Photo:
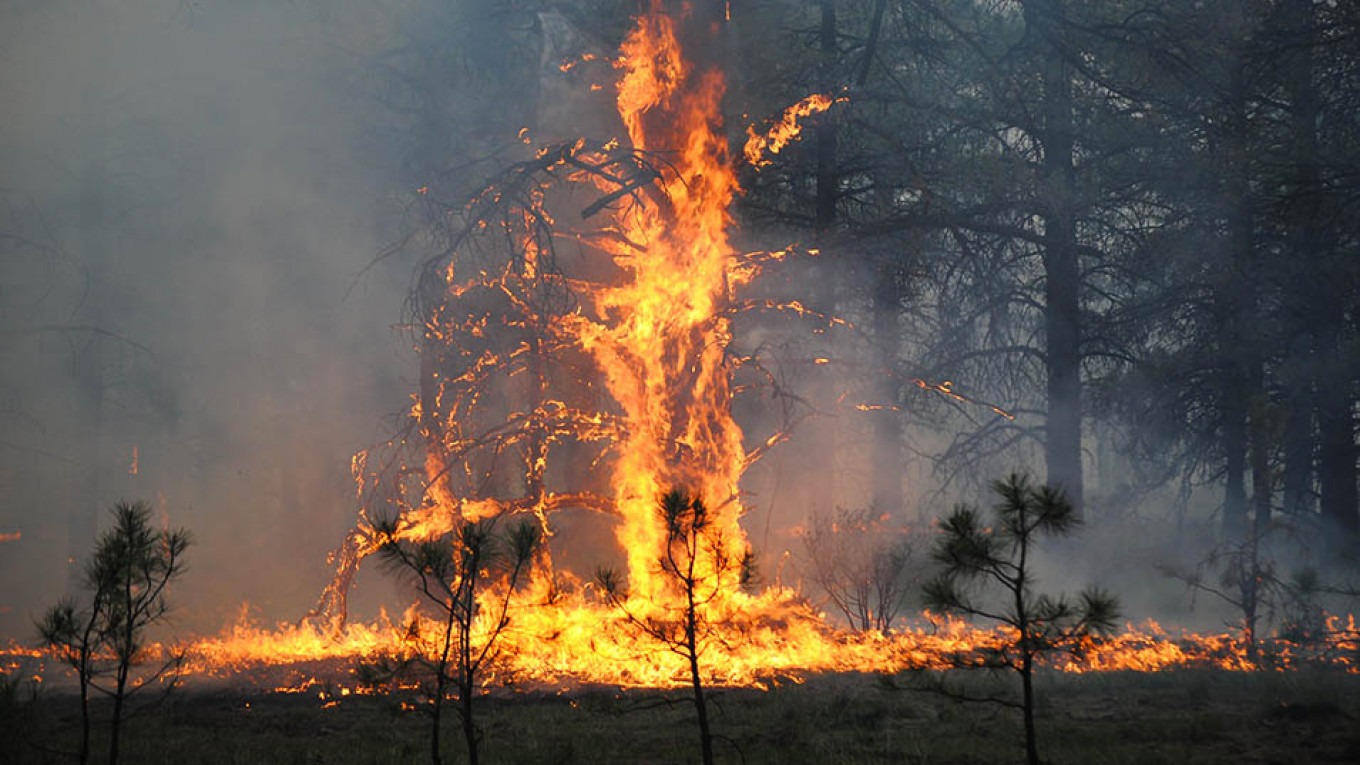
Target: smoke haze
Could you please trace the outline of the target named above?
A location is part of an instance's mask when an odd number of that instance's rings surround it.
[[[248,601],[266,621],[300,616],[327,579],[325,557],[354,519],[349,457],[388,430],[382,418],[405,406],[408,340],[391,328],[400,318],[410,265],[392,262],[365,271],[387,237],[392,160],[364,92],[347,79],[394,17],[343,18],[312,3],[146,3],[12,3],[0,12],[0,88],[8,115],[0,126],[1,194],[0,349],[6,360],[0,378],[0,533],[20,533],[20,539],[0,544],[0,635],[28,641],[32,617],[69,587],[68,552],[88,550],[91,540],[74,517],[104,517],[122,499],[150,501],[160,517],[195,534],[188,574],[174,595],[179,622],[195,629],[216,630],[236,603]]]

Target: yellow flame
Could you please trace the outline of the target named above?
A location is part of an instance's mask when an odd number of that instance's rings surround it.
[[[798,139],[801,135],[802,128],[800,121],[812,115],[826,111],[834,104],[846,101],[845,97],[833,98],[826,94],[812,94],[786,109],[779,120],[764,133],[758,133],[753,126],[748,126],[744,153],[747,163],[758,169],[771,165],[772,161],[768,156],[780,153],[788,144]]]

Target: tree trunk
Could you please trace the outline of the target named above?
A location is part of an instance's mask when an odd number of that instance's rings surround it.
[[[88,765],[90,757],[90,738],[91,730],[89,705],[90,701],[90,655],[96,649],[91,645],[87,634],[85,643],[81,648],[80,668],[78,672],[81,714],[81,739],[79,759],[80,765]]]
[[[1026,599],[1026,583],[1030,580],[1027,562],[1031,528],[1026,517],[1025,507],[1021,506],[1018,526],[1022,531],[1018,541],[1019,555],[1015,577],[1011,583],[1018,635],[1017,648],[1021,658],[1019,670],[1022,681],[1022,708],[1028,765],[1039,765],[1039,760],[1034,712],[1035,702],[1033,684],[1034,645],[1030,631],[1030,623]]]
[[[1355,440],[1355,413],[1354,372],[1343,353],[1342,346],[1347,344],[1343,329],[1344,313],[1339,296],[1329,295],[1329,314],[1322,319],[1319,344],[1329,361],[1319,375],[1319,474],[1320,504],[1324,536],[1333,552],[1348,555],[1355,553],[1355,544],[1360,538],[1360,500],[1357,495],[1357,452]]]
[[[1033,657],[1031,651],[1022,648],[1022,664],[1021,668],[1022,686],[1022,698],[1027,760],[1028,765],[1040,765],[1037,743],[1037,732],[1035,722],[1034,706],[1035,702],[1033,684]]]
[[[1317,126],[1318,101],[1314,83],[1313,45],[1315,41],[1313,0],[1289,0],[1287,17],[1296,25],[1288,31],[1293,38],[1286,41],[1292,53],[1285,57],[1292,136],[1292,194],[1287,198],[1285,218],[1289,225],[1288,247],[1292,252],[1286,260],[1290,267],[1283,280],[1289,307],[1287,314],[1289,343],[1284,374],[1286,418],[1284,433],[1283,507],[1286,514],[1298,518],[1314,513],[1313,489],[1317,363],[1318,349],[1313,313],[1318,292],[1325,288],[1323,270],[1317,267],[1323,255],[1322,235],[1315,195],[1319,189]]]
[[[461,716],[462,727],[467,745],[469,765],[479,765],[479,748],[473,708],[475,689],[475,685],[470,671],[467,671],[465,680],[460,687],[462,709]]]
[[[807,346],[808,360],[803,394],[811,409],[809,420],[799,426],[798,437],[791,460],[793,473],[799,482],[795,489],[801,497],[801,514],[805,516],[831,511],[837,504],[836,464],[837,444],[837,425],[834,411],[837,401],[837,382],[833,373],[835,368],[815,360],[838,358],[837,352],[826,332],[817,332]],[[814,129],[815,161],[814,237],[820,244],[836,225],[839,175],[837,164],[837,127],[825,113],[816,121]],[[833,261],[829,249],[825,249],[809,263],[808,283],[812,286],[806,300],[810,309],[824,316],[835,316],[838,308],[839,263]],[[833,0],[820,0],[820,88],[827,92],[836,88],[837,44],[837,23]]]
[[[701,742],[701,756],[704,765],[713,765],[714,759],[711,735],[698,656],[698,639],[699,617],[697,612],[696,591],[697,584],[694,574],[695,549],[691,551],[689,573],[683,580],[687,599],[685,615],[685,653],[688,660],[691,676],[693,695]]]
[[[431,733],[431,761],[433,765],[441,765],[441,758],[440,729],[442,722],[442,696],[444,692],[443,678],[437,678],[436,683],[435,695],[433,701]]]
[[[1226,540],[1239,540],[1244,537],[1247,527],[1247,498],[1245,484],[1245,474],[1247,459],[1246,387],[1235,366],[1225,360],[1222,366],[1221,434],[1225,468],[1225,494],[1223,512],[1223,533]],[[1231,344],[1233,333],[1226,330],[1223,334]]]
[[[442,721],[442,710],[447,688],[449,659],[453,648],[454,633],[458,604],[456,594],[450,598],[448,616],[445,622],[440,655],[435,667],[435,689],[433,700],[431,734],[431,765],[441,765],[442,760],[440,736]]]
[[[713,765],[714,757],[711,732],[707,712],[703,687],[700,675],[697,657],[691,652],[689,657],[697,719],[701,741],[701,754],[703,765]]]
[[[116,686],[113,698],[113,708],[110,727],[109,765],[117,765],[119,752],[122,711],[124,701],[128,671],[126,661],[120,659],[116,680]]]
[[[825,233],[835,225],[839,178],[837,163],[837,145],[838,137],[835,123],[824,115],[816,124],[816,148],[815,227],[818,233]],[[820,0],[821,15],[819,33],[819,40],[821,59],[820,69],[821,89],[829,91],[837,86],[835,74],[839,55],[836,14],[833,0]]]
[[[1285,423],[1283,437],[1284,465],[1282,479],[1282,496],[1284,513],[1293,517],[1304,517],[1313,514],[1311,487],[1313,472],[1314,398],[1311,387],[1311,375],[1307,370],[1299,374],[1291,374],[1285,401]],[[1306,368],[1312,365],[1313,352],[1311,347],[1291,354],[1292,363]]]
[[[1320,166],[1317,126],[1319,107],[1315,79],[1314,47],[1318,41],[1313,0],[1290,0],[1288,18],[1296,25],[1289,40],[1289,89],[1295,175],[1292,222],[1294,261],[1307,264],[1302,281],[1307,291],[1297,303],[1297,312],[1304,314],[1315,360],[1309,365],[1315,390],[1322,547],[1335,554],[1353,554],[1360,535],[1360,499],[1357,495],[1357,451],[1355,441],[1355,369],[1349,360],[1351,338],[1347,330],[1347,302],[1353,300],[1353,254],[1338,246],[1319,218]],[[1288,502],[1291,474],[1286,470],[1286,489]]]
[[[1039,189],[1044,240],[1043,265],[1045,280],[1045,362],[1047,378],[1047,404],[1045,454],[1048,485],[1063,489],[1079,517],[1084,509],[1081,439],[1082,388],[1081,363],[1080,271],[1076,230],[1074,143],[1071,72],[1059,43],[1058,21],[1065,12],[1062,0],[1029,0],[1024,6],[1027,25],[1041,32],[1043,88]]]
[[[1247,110],[1245,56],[1241,50],[1242,21],[1235,17],[1226,22],[1234,54],[1228,86],[1225,129],[1220,138],[1223,217],[1226,226],[1225,257],[1215,289],[1220,321],[1219,342],[1221,385],[1221,432],[1226,475],[1223,531],[1226,539],[1236,542],[1244,539],[1249,526],[1245,474],[1251,454],[1254,428],[1250,427],[1253,399],[1260,395],[1260,364],[1254,329],[1257,296],[1254,281],[1260,275],[1255,253],[1254,216],[1250,189],[1249,122]],[[1259,486],[1266,480],[1257,457],[1252,464],[1255,486]]]
[[[1249,456],[1252,484],[1251,511],[1253,516],[1254,534],[1258,539],[1266,533],[1270,525],[1274,484],[1270,461],[1270,453],[1273,445],[1270,421],[1271,405],[1262,391],[1264,386],[1261,363],[1252,364],[1252,371],[1257,377],[1252,382],[1252,388],[1258,392],[1253,400],[1250,413],[1251,421]]]
[[[902,468],[904,448],[903,430],[899,411],[901,380],[896,366],[901,352],[902,333],[899,321],[905,268],[894,249],[875,253],[872,291],[872,335],[874,356],[869,367],[875,369],[872,395],[875,403],[882,408],[871,413],[875,441],[871,450],[872,504],[880,513],[898,513],[904,509],[905,501],[902,484]],[[881,35],[888,0],[876,0],[863,56],[855,76],[856,88],[866,88]],[[894,206],[892,191],[893,180],[886,169],[880,167],[873,173],[877,215],[884,220],[892,215]],[[913,234],[905,250],[913,256],[920,246]]]

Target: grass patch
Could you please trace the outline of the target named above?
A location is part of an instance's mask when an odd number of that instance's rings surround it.
[[[1047,762],[1100,765],[1233,763],[1354,762],[1360,759],[1360,677],[1331,672],[1245,673],[1186,670],[1152,674],[1041,675],[1040,748]],[[818,676],[765,691],[730,689],[716,691],[713,707],[718,760],[749,765],[804,762],[850,765],[865,763],[1010,763],[1024,760],[1018,713],[992,705],[960,703],[925,689],[921,677]],[[402,709],[396,698],[347,695],[326,707],[317,695],[190,687],[128,721],[124,739],[127,761],[152,765],[190,762],[214,765],[273,763],[307,765],[418,763],[428,759],[428,720],[420,713]],[[585,689],[559,695],[499,691],[481,705],[485,762],[512,765],[678,765],[699,759],[694,710],[683,698],[642,690]],[[0,743],[0,763],[67,763],[78,733],[78,707],[70,694],[48,692],[33,698],[16,694],[4,700],[5,735]],[[1014,677],[974,673],[951,678],[972,695],[1010,692]],[[464,760],[460,734],[452,718],[445,733],[446,755],[451,763]],[[99,728],[94,748],[98,754],[106,731]]]

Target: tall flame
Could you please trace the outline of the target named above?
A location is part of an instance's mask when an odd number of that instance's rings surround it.
[[[719,118],[725,83],[717,69],[699,70],[683,57],[673,18],[656,13],[643,17],[622,45],[617,105],[634,149],[645,152],[677,149],[672,171],[657,180],[666,203],[625,206],[615,217],[625,241],[607,247],[625,278],[597,292],[597,317],[574,317],[581,341],[603,371],[610,392],[624,410],[628,426],[612,482],[615,505],[623,520],[619,533],[634,591],[648,599],[662,596],[653,569],[663,549],[663,533],[656,515],[656,497],[675,485],[704,498],[715,507],[722,536],[736,546],[742,538],[737,486],[744,456],[741,431],[731,416],[729,372],[723,356],[731,338],[728,275],[737,262],[728,238],[728,207],[737,188]]]

